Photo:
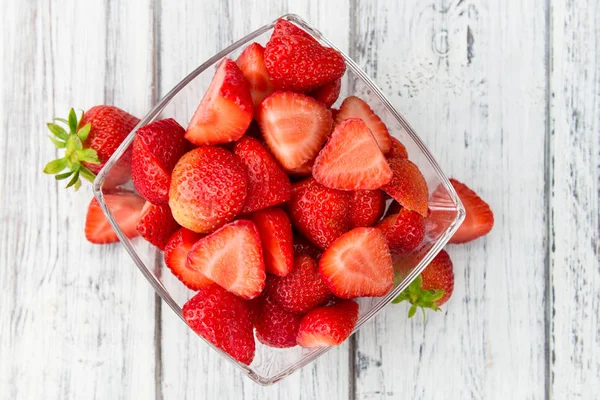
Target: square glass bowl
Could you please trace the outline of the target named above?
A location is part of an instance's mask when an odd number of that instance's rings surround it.
[[[386,296],[377,298],[362,298],[357,300],[360,306],[359,317],[354,333],[366,323],[413,281],[443,247],[465,218],[465,211],[454,189],[422,141],[369,77],[346,55],[340,52],[344,56],[347,66],[342,85],[342,92],[334,107],[338,107],[346,96],[355,95],[365,100],[388,127],[390,134],[399,139],[406,147],[410,158],[420,169],[428,183],[430,215],[427,219],[426,237],[420,247],[408,257],[393,260],[397,271],[395,286]],[[154,106],[129,135],[98,175],[93,186],[94,194],[122,243],[140,270],[159,295],[182,320],[182,305],[195,294],[175,278],[164,264],[161,252],[141,238],[128,239],[112,216],[111,210],[104,200],[103,193],[112,189],[111,174],[117,174],[124,163],[129,160],[132,143],[137,129],[159,119],[174,118],[185,128],[209,85],[217,65],[225,56],[235,60],[247,45],[257,42],[265,46],[271,34],[276,20],[236,42],[212,57],[188,75]],[[257,340],[255,357],[250,366],[243,365],[205,340],[205,342],[233,363],[252,379],[261,384],[271,384],[280,380],[324,354],[329,348],[306,349],[298,346],[288,349],[277,349],[265,346]],[[287,14],[281,17],[299,26],[324,45],[339,50],[317,30],[296,15]],[[121,186],[128,189],[135,190],[130,180]]]

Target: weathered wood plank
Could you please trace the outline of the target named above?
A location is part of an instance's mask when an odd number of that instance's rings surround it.
[[[83,235],[85,212],[92,195],[88,185],[75,194],[63,189],[64,183],[58,183],[41,173],[44,164],[56,155],[46,137],[45,123],[54,115],[65,116],[70,106],[85,108],[106,102],[117,104],[140,116],[151,104],[151,51],[147,39],[152,36],[149,1],[63,1],[4,2],[0,18],[2,22],[2,92],[1,109],[3,134],[0,143],[2,166],[0,190],[0,266],[0,289],[4,295],[0,308],[0,397],[15,399],[83,399],[152,398],[154,394],[154,294],[120,245],[96,246],[87,243]]]
[[[550,105],[551,123],[550,149],[552,153],[550,189],[551,247],[550,255],[551,279],[551,349],[550,382],[551,398],[597,398],[600,391],[600,263],[600,69],[600,6],[597,2],[574,1],[570,2],[554,1],[551,16],[551,73],[550,77],[551,99]]]
[[[448,174],[467,183],[489,202],[496,215],[496,226],[490,235],[471,244],[447,248],[455,264],[456,283],[454,296],[440,314],[430,314],[426,323],[419,317],[406,321],[407,305],[390,306],[373,322],[358,333],[356,399],[390,398],[542,398],[545,389],[544,322],[545,239],[546,235],[544,184],[544,141],[546,129],[546,69],[545,65],[546,5],[544,1],[504,1],[500,2],[454,1],[357,1],[356,58],[376,80],[414,127]]]

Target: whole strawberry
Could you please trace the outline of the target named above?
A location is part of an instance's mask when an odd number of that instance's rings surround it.
[[[296,339],[302,316],[285,310],[269,296],[261,296],[259,312],[255,324],[257,339],[262,343],[271,347],[280,348],[296,347]]]
[[[174,219],[168,205],[166,204],[157,205],[147,202],[142,210],[141,215],[136,227],[137,231],[149,242],[163,251],[172,234],[180,228],[179,224]]]
[[[402,208],[397,214],[393,214],[386,217],[376,225],[383,233],[386,238],[391,253],[395,255],[404,255],[409,253],[419,246],[425,237],[426,228],[424,219],[419,213]]]

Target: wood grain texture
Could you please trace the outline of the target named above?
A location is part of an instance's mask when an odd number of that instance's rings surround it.
[[[489,236],[464,246],[447,246],[455,267],[456,284],[453,297],[439,314],[430,313],[426,323],[420,318],[406,320],[407,305],[391,306],[358,333],[356,361],[356,399],[396,398],[429,399],[543,398],[545,389],[545,341],[544,308],[546,232],[544,186],[544,143],[546,131],[546,5],[544,1],[402,1],[365,1],[357,1],[356,24],[356,59],[377,82],[412,125],[436,157],[444,171],[469,185],[490,203],[496,217],[495,227]]]
[[[570,2],[554,2],[551,15],[552,34],[550,87],[551,91],[551,125],[550,148],[552,155],[550,188],[551,236],[550,260],[551,264],[551,341],[550,390],[553,399],[596,399],[600,390],[600,202],[600,6],[597,2],[574,1]]]
[[[0,312],[0,399],[84,399],[152,398],[154,394],[154,294],[120,245],[96,246],[87,243],[83,234],[85,211],[92,196],[89,184],[76,193],[63,189],[64,183],[42,174],[43,165],[57,155],[46,135],[45,123],[55,115],[65,116],[70,106],[85,108],[104,103],[121,105],[137,115],[149,107],[151,98],[151,53],[146,40],[151,35],[150,14],[147,1],[55,1],[32,1],[20,3],[3,2],[2,23],[2,137],[0,141],[2,168],[0,191],[1,290],[3,294]],[[135,20],[137,26],[127,25]]]

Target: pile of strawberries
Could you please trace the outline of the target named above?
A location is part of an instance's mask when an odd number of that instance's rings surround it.
[[[337,110],[330,107],[337,101],[346,67],[344,59],[337,51],[323,46],[305,32],[287,21],[279,20],[265,48],[256,42],[247,47],[237,60],[223,59],[186,130],[173,119],[159,120],[139,129],[130,149],[111,172],[104,198],[127,237],[141,236],[164,252],[165,264],[184,285],[197,293],[183,306],[183,315],[192,329],[242,363],[251,364],[255,350],[255,338],[265,345],[280,348],[296,346],[313,347],[339,345],[351,334],[358,319],[359,307],[354,298],[386,295],[394,286],[393,256],[409,256],[424,240],[428,215],[428,186],[418,167],[410,161],[404,145],[390,135],[384,123],[362,99],[353,96],[345,99]],[[49,163],[44,172],[59,173],[57,179],[71,178],[78,187],[79,175],[92,179],[139,119],[113,107],[97,106],[85,113],[81,122],[69,115],[70,134],[50,123],[56,145],[67,149],[66,157]],[[402,295],[414,305],[435,308],[448,299],[453,289],[444,278],[452,275],[452,265],[444,251],[432,264],[439,270],[450,270],[427,279],[425,274]],[[454,240],[469,241],[488,232],[494,222],[488,207],[474,194],[463,197],[468,209],[467,223]],[[94,243],[109,243],[117,240],[94,199],[87,212],[86,237]],[[131,178],[138,193],[115,188]]]

